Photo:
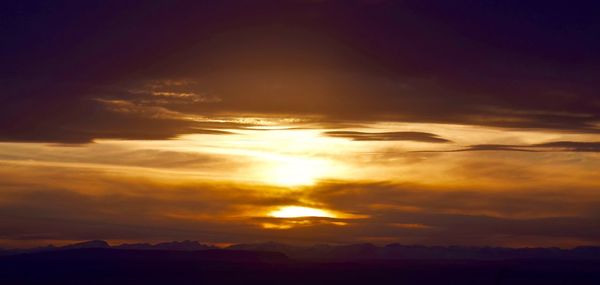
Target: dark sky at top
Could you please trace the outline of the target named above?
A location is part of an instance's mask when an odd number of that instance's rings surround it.
[[[123,100],[147,107],[159,107],[186,114],[209,116],[225,114],[257,114],[314,115],[328,122],[389,120],[398,121],[456,123],[525,128],[544,128],[571,131],[597,132],[600,118],[600,98],[598,94],[600,32],[599,8],[595,1],[289,1],[3,1],[1,11],[0,79],[2,104],[0,108],[0,139],[6,141],[85,142],[95,138],[162,138],[189,132],[194,125],[188,121],[154,116],[142,117],[112,110],[103,103],[107,100]],[[145,88],[153,82],[170,81],[187,81],[182,90],[217,98],[214,102],[197,102],[189,104],[143,101],[145,95],[131,91]]]

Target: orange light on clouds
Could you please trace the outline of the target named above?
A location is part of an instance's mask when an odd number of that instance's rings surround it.
[[[270,216],[278,218],[287,218],[310,217],[319,217],[334,218],[337,216],[332,213],[324,210],[314,208],[298,206],[285,206],[269,213]]]

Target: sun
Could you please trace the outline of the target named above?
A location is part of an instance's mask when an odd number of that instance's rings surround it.
[[[315,184],[318,179],[326,174],[327,168],[326,163],[322,161],[314,159],[297,157],[287,157],[280,160],[271,165],[269,170],[267,171],[268,179],[273,184],[284,186],[307,186]]]
[[[270,216],[277,218],[288,218],[311,217],[322,217],[333,218],[336,216],[332,213],[324,210],[314,208],[298,206],[285,206],[269,213]]]

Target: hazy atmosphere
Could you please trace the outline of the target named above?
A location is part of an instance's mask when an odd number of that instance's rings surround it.
[[[274,241],[296,244],[349,244],[353,243],[533,247],[557,246],[565,248],[600,244],[600,53],[598,10],[588,1],[339,1],[333,0],[241,1],[147,1],[145,6],[133,1],[68,1],[64,3],[4,0],[0,7],[0,100],[0,247],[15,248],[65,244],[92,239],[107,240],[110,244],[194,240],[214,245]]]

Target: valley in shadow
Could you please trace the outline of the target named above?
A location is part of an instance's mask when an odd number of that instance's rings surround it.
[[[503,248],[450,247],[405,246],[396,244],[382,247],[366,244],[340,246],[322,245],[303,247],[274,243],[236,245],[225,248],[217,248],[190,241],[165,243],[154,245],[146,244],[111,246],[102,241],[91,241],[62,247],[49,247],[25,250],[4,250],[0,259],[0,284],[236,284],[525,284],[600,284],[600,256],[596,247],[568,249],[544,248],[515,249]]]

